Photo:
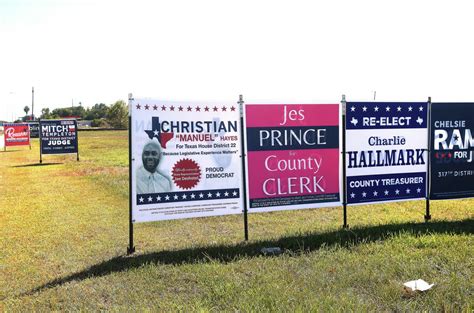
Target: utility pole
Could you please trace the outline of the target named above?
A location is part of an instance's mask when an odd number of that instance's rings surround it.
[[[33,122],[34,120],[34,85],[32,88],[32,111],[31,115]]]

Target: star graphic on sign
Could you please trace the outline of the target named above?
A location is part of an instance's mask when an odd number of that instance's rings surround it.
[[[353,106],[350,108],[352,113],[353,112],[354,112],[356,108]]]
[[[227,111],[227,109],[224,105],[221,109],[223,112]]]
[[[358,120],[356,118],[352,117],[352,120],[349,122],[355,126],[358,124]]]
[[[233,112],[237,109],[233,106],[230,108],[232,112]]]
[[[144,106],[145,110],[149,110],[149,105],[147,104]]]
[[[379,108],[378,106],[375,106],[374,109],[375,112],[378,112]]]
[[[175,107],[173,106],[171,106],[170,109],[170,111],[174,111]]]
[[[220,197],[221,193],[220,195],[220,192],[217,192],[216,195],[216,197]]]
[[[205,112],[209,112],[209,107],[207,106],[204,108]]]
[[[417,190],[417,193],[421,193],[421,189],[419,187]]]
[[[212,197],[212,193],[209,192],[207,195],[208,198],[211,198]]]
[[[166,195],[165,198],[165,200],[170,200],[170,199],[169,195]]]
[[[420,117],[418,117],[416,121],[420,126],[422,124],[424,120]]]
[[[364,197],[366,197],[366,192],[363,192],[362,195]]]
[[[182,197],[182,199],[187,199],[187,195],[185,194],[183,194]]]
[[[398,113],[399,112],[400,112],[402,108],[399,106],[397,108]]]
[[[419,109],[420,112],[423,111],[423,106],[420,106]]]
[[[143,203],[144,202],[144,198],[142,197],[140,197],[139,200],[139,202]]]
[[[411,190],[407,188],[406,191],[407,194],[410,194]]]
[[[174,137],[174,133],[170,133],[160,132],[160,124],[159,117],[154,116],[153,118],[152,116],[152,128],[149,130],[145,130],[146,133],[150,139],[157,138],[162,148],[166,148],[166,143]]]
[[[195,198],[195,194],[193,193],[190,195],[192,200],[193,199]]]
[[[215,105],[213,108],[214,113],[215,112],[219,111],[218,110],[218,109]]]
[[[187,109],[188,112],[192,111],[192,107],[188,106]]]
[[[411,112],[413,108],[411,106],[407,109]]]
[[[364,113],[365,112],[367,111],[367,107],[365,106],[362,108]]]
[[[233,196],[237,196],[237,192],[235,191],[231,194],[233,194]]]
[[[153,111],[154,109],[156,111],[158,108],[157,104],[156,106],[155,104],[153,107]]]
[[[178,200],[179,196],[176,194],[173,196],[174,200]]]
[[[459,136],[455,135],[453,136],[454,142],[457,142],[459,138]]]
[[[353,193],[350,194],[351,198],[355,198],[355,194]]]
[[[140,110],[141,109],[141,105],[139,104],[137,104],[136,107],[136,109]]]
[[[229,195],[230,194],[226,191],[224,194],[225,197],[228,197]]]
[[[148,202],[151,202],[153,200],[151,196],[148,197]]]
[[[386,112],[389,112],[390,111],[390,107],[388,105],[386,108]]]
[[[202,194],[201,192],[199,195],[199,198],[203,198],[204,196],[203,192]]]
[[[166,106],[162,105],[161,108],[162,111],[166,111]]]
[[[179,106],[178,109],[181,113],[183,111],[183,107],[181,106]]]
[[[385,190],[384,193],[386,196],[390,193],[389,192],[388,190]]]
[[[157,201],[161,201],[161,196],[157,196],[156,199]]]
[[[400,191],[398,189],[394,191],[396,192],[395,193],[398,195]]]
[[[378,196],[378,192],[376,191],[374,191],[373,194],[374,196]]]
[[[198,106],[195,108],[196,112],[200,112],[201,110],[202,109]]]

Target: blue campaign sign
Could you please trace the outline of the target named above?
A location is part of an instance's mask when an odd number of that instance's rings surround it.
[[[77,130],[77,120],[40,120],[40,134],[41,154],[61,154],[78,153]]]
[[[428,135],[427,124],[427,102],[410,103],[388,102],[348,102],[346,108],[346,177],[347,204],[358,204],[376,202],[399,201],[426,197],[426,187]]]
[[[436,200],[474,197],[474,140],[473,136],[474,132],[474,103],[432,103],[431,112],[431,137],[430,141],[431,149],[431,178],[430,199]]]
[[[30,138],[39,138],[39,122],[28,122],[28,124],[30,132]]]

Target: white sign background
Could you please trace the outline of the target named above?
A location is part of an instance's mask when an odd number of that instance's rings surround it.
[[[234,214],[241,214],[243,209],[243,191],[239,108],[237,104],[228,103],[176,102],[147,99],[135,99],[130,101],[132,145],[130,148],[132,152],[132,222],[142,222]],[[176,126],[182,122],[197,125],[196,121],[201,123],[202,129],[198,127],[192,130],[189,126],[188,130],[173,128],[173,137],[166,142],[166,148],[162,148],[162,154],[158,167],[159,171],[171,181],[171,191],[143,195],[137,195],[137,172],[142,165],[142,154],[143,148],[150,140],[147,130],[157,134],[160,129],[163,133],[167,131],[172,123]],[[183,183],[173,177],[173,168],[176,174],[177,164],[197,165],[194,172],[200,171],[200,179],[192,186],[188,188],[183,188]],[[220,129],[215,130],[213,125],[221,125]],[[153,141],[158,142],[158,137],[153,137]],[[195,136],[194,140],[189,138]]]

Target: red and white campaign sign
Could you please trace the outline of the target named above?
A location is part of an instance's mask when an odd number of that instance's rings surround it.
[[[11,146],[15,146],[30,145],[30,135],[29,128],[28,124],[18,123],[5,123],[4,126],[4,139],[5,147]]]
[[[338,104],[247,104],[245,107],[247,167],[247,196],[249,212],[257,212],[337,206],[341,204],[340,192],[341,188],[340,173],[340,117]]]

